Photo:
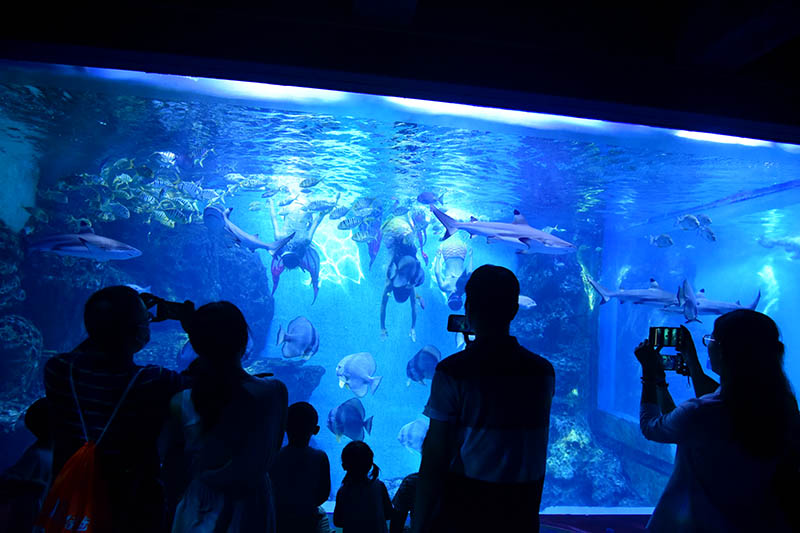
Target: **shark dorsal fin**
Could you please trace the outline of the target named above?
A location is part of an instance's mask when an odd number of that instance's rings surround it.
[[[233,211],[233,207],[227,207],[229,208],[225,209],[224,214],[225,216],[229,216],[232,211]]]
[[[470,216],[470,222],[476,222],[479,220],[475,217],[473,216]]]
[[[737,306],[741,306],[740,300],[737,299],[736,304]]]
[[[656,289],[660,288],[660,287],[657,281],[653,278],[651,278],[650,281],[650,288]]]
[[[93,234],[94,232],[93,228],[88,224],[87,223],[82,221],[79,228],[78,234],[91,233]]]
[[[697,293],[699,294],[703,294],[704,296],[705,292],[705,289],[703,288],[704,289],[699,289],[701,290]]]
[[[514,215],[513,224],[528,225],[527,221],[526,220],[522,214],[516,209],[514,211]]]

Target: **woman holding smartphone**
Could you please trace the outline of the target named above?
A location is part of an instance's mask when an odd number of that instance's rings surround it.
[[[696,396],[676,407],[668,391],[659,351],[647,339],[637,346],[635,354],[642,367],[642,392],[640,408],[640,426],[645,438],[658,442],[678,444],[674,470],[648,524],[650,531],[678,532],[793,531],[796,525],[790,503],[796,504],[798,473],[800,462],[800,416],[794,394],[783,370],[784,349],[776,324],[765,314],[741,308],[721,316],[715,321],[713,333],[702,338],[708,350],[712,370],[720,376],[719,384],[703,372],[689,330],[682,326],[683,340],[678,348],[686,359]]]

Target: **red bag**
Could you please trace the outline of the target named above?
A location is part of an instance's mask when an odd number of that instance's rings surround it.
[[[73,454],[59,472],[48,493],[36,523],[40,527],[47,533],[83,532],[88,533],[104,533],[112,531],[111,511],[108,496],[107,485],[99,470],[96,458],[96,449],[142,369],[132,378],[97,441],[93,442],[89,439],[87,429],[79,403],[72,374],[73,362],[70,366],[70,382],[84,434],[86,443]]]

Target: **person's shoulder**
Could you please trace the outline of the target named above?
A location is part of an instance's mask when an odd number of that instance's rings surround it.
[[[288,396],[288,390],[285,384],[279,379],[272,377],[265,377],[261,378],[253,376],[250,376],[245,385],[248,390],[258,398],[271,398],[275,396]]]
[[[434,370],[448,374],[449,374],[466,363],[468,351],[463,350],[442,359],[436,366]]]
[[[528,349],[521,345],[518,345],[518,353],[531,365],[547,375],[555,376],[555,371],[553,365],[544,357]]]

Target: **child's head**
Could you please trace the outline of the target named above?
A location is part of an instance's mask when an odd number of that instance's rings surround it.
[[[316,435],[319,431],[318,420],[318,413],[312,405],[306,402],[297,402],[289,406],[287,418],[286,431],[288,439],[291,444],[307,445],[312,435]]]
[[[40,398],[29,406],[25,413],[24,422],[27,429],[40,441],[45,442],[49,442],[51,438],[51,433],[49,411],[49,407],[46,398]]]
[[[369,472],[369,479],[373,480],[378,477],[380,470],[373,462],[374,455],[369,446],[364,441],[353,441],[346,445],[342,452],[341,459],[343,468],[347,473],[342,483],[366,479]]]

